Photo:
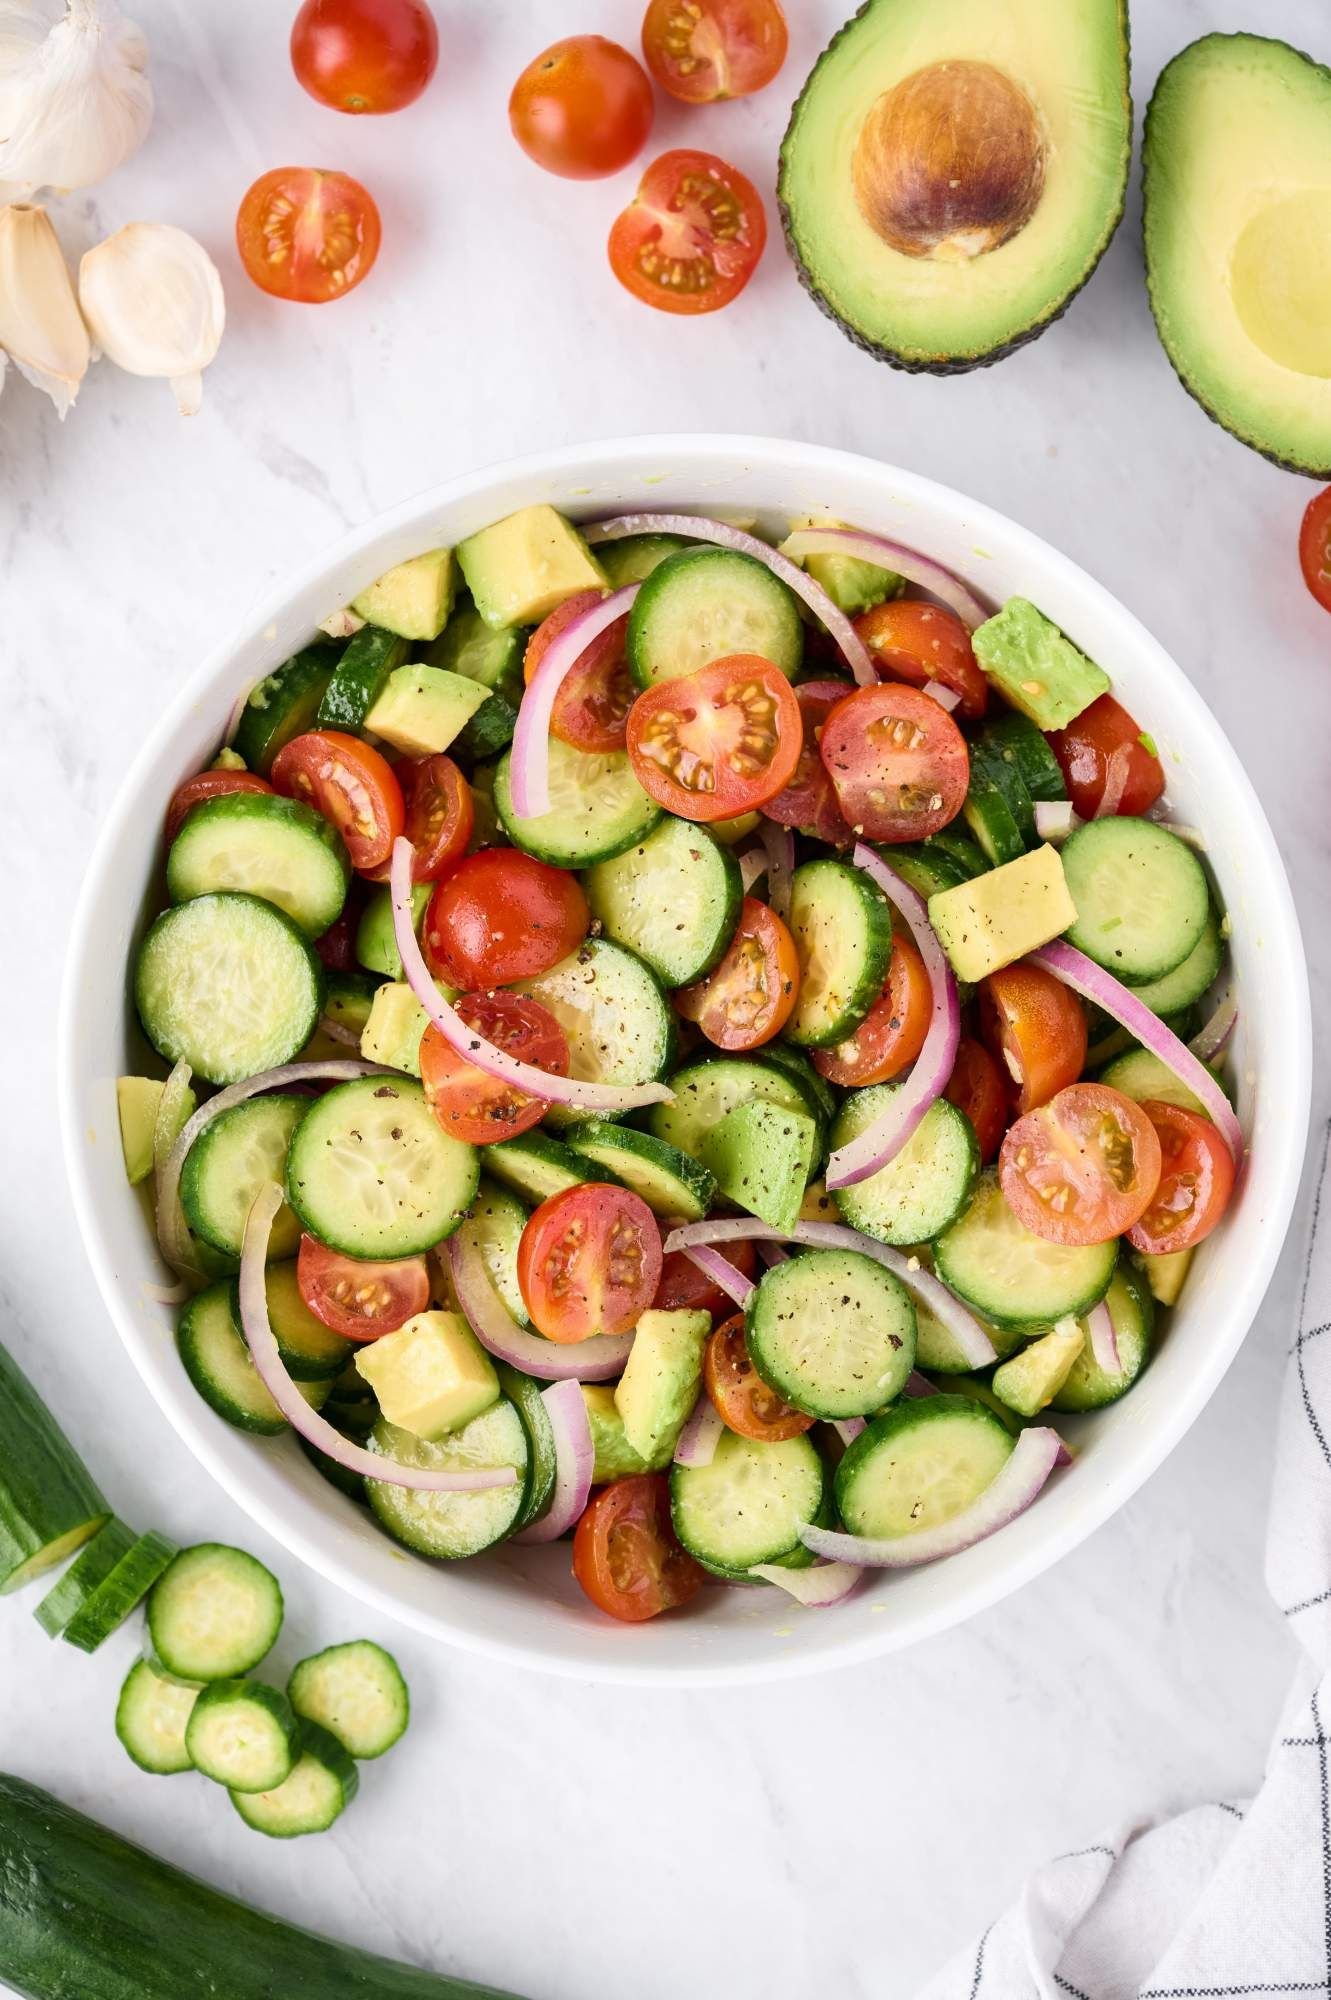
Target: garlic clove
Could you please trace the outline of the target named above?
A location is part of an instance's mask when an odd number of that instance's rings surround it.
[[[76,397],[91,356],[88,333],[80,313],[65,260],[49,217],[43,208],[19,204],[0,209],[0,345],[27,380],[50,396],[62,420]]]
[[[201,245],[186,232],[168,224],[137,223],[126,226],[84,255],[79,269],[79,301],[93,341],[112,362],[134,375],[167,378],[175,390],[178,408],[186,416],[198,411],[202,394],[201,373],[217,353],[225,321],[225,305],[219,273]]]
[[[25,195],[47,186],[63,191],[97,182],[139,148],[152,120],[153,94],[146,74],[147,46],[140,29],[121,15],[117,0],[47,0],[39,7],[30,0],[0,0],[0,180]]]

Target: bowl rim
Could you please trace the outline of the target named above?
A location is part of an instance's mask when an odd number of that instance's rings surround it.
[[[1247,774],[1208,704],[1170,655],[1124,604],[1071,558],[1011,517],[941,482],[863,454],[777,437],[718,432],[646,434],[582,442],[494,462],[424,489],[370,518],[285,572],[209,653],[152,725],[120,784],[95,841],[73,912],[59,1005],[56,1038],[58,1106],[67,1180],[77,1223],[103,1302],[152,1398],[196,1458],[248,1516],[321,1577],[407,1627],[481,1657],[581,1682],[686,1687],[750,1685],[825,1672],[892,1652],[960,1624],[1040,1575],[1099,1529],[1167,1459],[1209,1401],[1251,1327],[1282,1250],[1300,1185],[1311,1104],[1311,1001],[1298,916],[1277,843]],[[688,1656],[668,1664],[639,1662],[612,1646],[593,1664],[471,1629],[446,1610],[424,1612],[356,1572],[353,1562],[316,1542],[221,1462],[203,1412],[164,1392],[151,1371],[143,1330],[135,1321],[99,1211],[98,1180],[105,1176],[81,1141],[76,1058],[82,995],[96,988],[88,914],[116,886],[109,865],[126,825],[139,809],[146,777],[235,655],[277,621],[296,598],[350,566],[359,553],[420,521],[509,481],[559,478],[613,458],[626,485],[647,463],[696,459],[700,492],[719,458],[790,475],[793,484],[822,470],[872,478],[902,495],[966,520],[967,531],[1057,566],[1088,608],[1106,615],[1132,645],[1157,659],[1190,713],[1189,721],[1227,767],[1235,800],[1278,898],[1263,917],[1290,976],[1286,1050],[1293,1079],[1291,1113],[1279,1123],[1280,1156],[1263,1229],[1224,1305],[1225,1339],[1211,1342],[1194,1374],[1192,1395],[1170,1404],[1168,1417],[1146,1431],[1126,1461],[1024,1553],[980,1570],[972,1581],[933,1606],[913,1610],[905,1632],[890,1618],[834,1647],[716,1664]],[[660,509],[697,510],[698,497],[674,497]],[[632,511],[652,511],[649,497]]]

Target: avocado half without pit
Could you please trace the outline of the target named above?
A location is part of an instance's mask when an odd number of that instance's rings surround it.
[[[819,58],[797,102],[782,146],[779,195],[788,243],[806,290],[858,345],[902,369],[946,373],[992,363],[1044,330],[1092,273],[1122,214],[1131,147],[1126,16],[1120,0],[869,0]]]

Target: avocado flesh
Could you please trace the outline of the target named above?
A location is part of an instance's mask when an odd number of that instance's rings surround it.
[[[1121,217],[1131,145],[1126,13],[1119,0],[992,0],[869,0],[820,57],[797,102],[782,147],[778,193],[790,249],[810,294],[855,342],[886,361],[910,370],[946,373],[990,363],[1036,335],[1060,314],[1095,267]],[[856,150],[866,119],[887,92],[932,64],[987,64],[1026,94],[1044,141],[1043,180],[1032,214],[1006,240],[972,255],[909,255],[891,246],[860,210],[854,180]]]
[[[1144,144],[1144,227],[1148,288],[1160,341],[1185,387],[1216,422],[1275,462],[1323,479],[1331,474],[1331,72],[1282,43],[1247,34],[1207,36],[1184,49],[1162,72],[1148,110]]]

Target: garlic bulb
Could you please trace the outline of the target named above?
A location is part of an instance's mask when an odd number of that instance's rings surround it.
[[[60,245],[44,208],[13,204],[0,210],[0,346],[28,380],[50,396],[62,420],[74,400],[90,359],[89,341]]]
[[[0,198],[30,194],[47,185],[61,191],[96,183],[137,149],[149,128],[153,106],[152,88],[145,73],[147,46],[140,29],[121,15],[116,0],[0,0]]]
[[[217,353],[226,317],[219,272],[200,244],[185,231],[167,224],[135,223],[126,226],[84,255],[79,269],[79,302],[93,339],[111,361],[132,374],[170,379],[182,415],[192,415],[199,409],[202,393],[201,372]]]

